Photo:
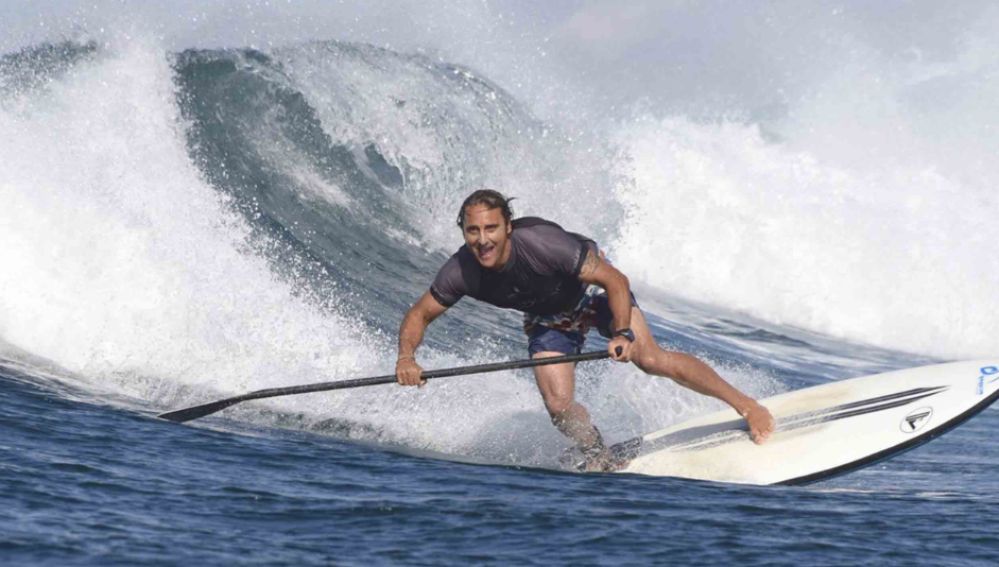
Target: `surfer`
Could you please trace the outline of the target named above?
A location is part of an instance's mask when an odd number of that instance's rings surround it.
[[[702,361],[688,354],[661,349],[656,343],[632,294],[627,277],[605,260],[596,243],[587,237],[566,231],[553,222],[534,217],[513,218],[509,202],[501,193],[483,188],[470,194],[461,205],[457,221],[466,242],[440,269],[431,286],[407,312],[400,327],[396,378],[401,385],[423,385],[422,370],[414,358],[428,325],[466,295],[499,307],[515,309],[524,313],[524,329],[531,358],[551,357],[580,353],[588,331],[593,328],[609,339],[609,357],[618,362],[631,362],[648,374],[667,377],[694,391],[721,399],[737,411],[747,422],[751,438],[757,443],[763,443],[774,429],[774,420],[767,409],[735,388]],[[610,453],[586,408],[574,400],[574,363],[534,367],[536,382],[553,425],[576,444],[585,458],[586,471],[610,471],[624,465]]]

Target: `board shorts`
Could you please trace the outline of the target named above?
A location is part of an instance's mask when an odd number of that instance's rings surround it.
[[[586,334],[593,328],[597,329],[601,336],[611,338],[611,326],[613,317],[606,292],[603,288],[590,284],[575,307],[562,313],[551,315],[524,314],[524,330],[528,338],[528,350],[531,357],[540,352],[558,352],[564,354],[579,354],[584,346]],[[638,307],[637,301],[632,293],[631,306]]]

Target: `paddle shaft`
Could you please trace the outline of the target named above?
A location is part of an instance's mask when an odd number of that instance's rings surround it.
[[[177,422],[183,422],[206,416],[241,402],[257,399],[360,387],[392,383],[397,381],[396,374],[337,381],[323,382],[296,386],[264,389],[194,407],[163,413],[157,417]],[[498,371],[573,362],[578,362],[608,358],[610,354],[606,351],[594,351],[580,354],[546,358],[503,362],[435,370],[424,372],[421,377],[425,380]]]

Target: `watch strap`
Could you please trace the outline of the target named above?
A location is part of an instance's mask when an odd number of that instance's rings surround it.
[[[636,338],[634,332],[629,328],[622,328],[624,329],[619,329],[614,332],[612,336],[615,337],[622,336],[629,340],[629,342],[634,342]]]

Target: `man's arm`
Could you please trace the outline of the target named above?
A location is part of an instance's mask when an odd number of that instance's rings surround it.
[[[398,382],[403,385],[423,385],[426,381],[421,379],[422,369],[415,361],[415,351],[421,343],[426,329],[430,323],[446,311],[448,307],[441,304],[428,291],[408,310],[402,322],[399,333],[399,351],[397,360],[396,373]]]
[[[592,249],[588,249],[578,277],[584,283],[598,285],[606,290],[612,317],[611,332],[631,327],[631,296],[629,280],[625,275],[610,264],[602,260],[599,254]],[[613,337],[608,347],[612,359],[620,361],[630,361],[631,341],[623,337]],[[621,347],[621,355],[617,354],[617,347]]]

